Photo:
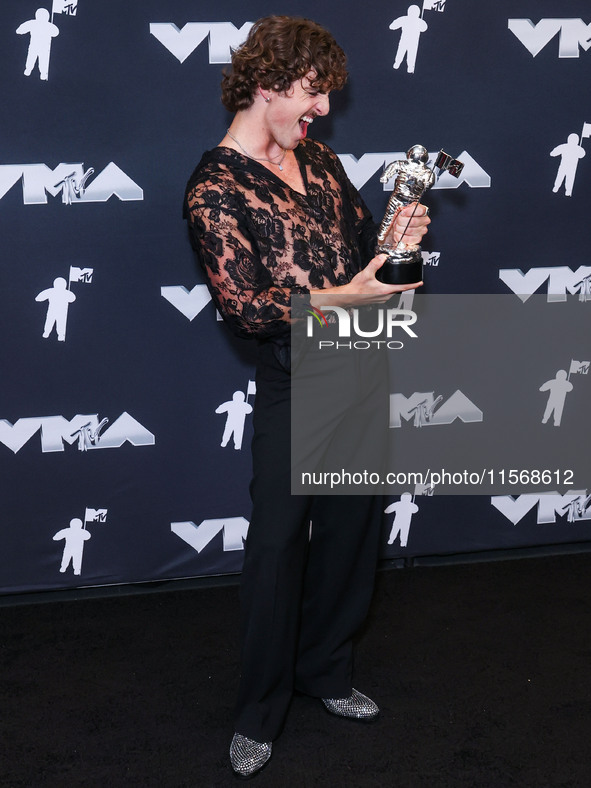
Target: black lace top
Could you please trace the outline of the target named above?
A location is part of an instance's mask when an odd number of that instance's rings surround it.
[[[204,154],[187,185],[184,214],[188,221],[191,242],[206,276],[213,299],[222,316],[236,334],[284,342],[289,335],[290,295],[346,284],[374,256],[377,229],[362,199],[347,177],[339,159],[328,147],[314,140],[303,139],[295,150],[306,191],[305,195],[299,193],[259,163],[228,148],[218,147]]]

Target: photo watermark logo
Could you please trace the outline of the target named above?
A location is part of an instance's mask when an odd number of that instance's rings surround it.
[[[323,330],[334,325],[338,332],[338,339],[319,339],[318,349],[349,350],[394,349],[398,350],[404,348],[404,343],[398,339],[393,339],[395,329],[401,329],[411,338],[416,339],[418,335],[409,327],[417,322],[417,315],[413,310],[400,308],[359,309],[325,305],[320,308],[312,307],[307,308],[306,338],[313,338],[315,330]],[[373,325],[369,327],[366,320],[361,320],[361,314],[371,315]]]

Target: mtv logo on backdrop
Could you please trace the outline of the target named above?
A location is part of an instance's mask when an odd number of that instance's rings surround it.
[[[406,152],[385,153],[365,153],[358,160],[354,155],[347,153],[338,155],[349,178],[355,187],[360,190],[377,172],[381,172],[391,161],[406,160]],[[432,189],[441,189],[458,188],[463,182],[473,188],[488,188],[491,184],[491,177],[475,160],[466,150],[457,157],[464,162],[464,167],[460,177],[456,178],[447,172],[442,173]],[[392,191],[395,184],[395,178],[383,185],[383,191]],[[438,153],[429,153],[431,166],[436,159]]]
[[[223,64],[231,62],[231,51],[243,44],[254,22],[245,22],[238,30],[231,22],[188,22],[180,30],[175,23],[168,22],[164,23],[150,23],[150,33],[170,52],[182,63],[186,60],[199,45],[207,38],[209,45],[209,64]]]
[[[77,13],[78,4],[78,0],[53,0],[52,9],[52,15],[56,14],[61,14],[75,16]]]
[[[586,24],[581,18],[557,18],[541,19],[536,25],[528,18],[521,19],[508,19],[508,28],[535,58],[558,33],[559,35],[558,58],[579,58],[579,47],[586,51],[591,47],[591,24]]]
[[[580,266],[574,271],[566,266],[554,267],[532,268],[525,273],[519,268],[499,270],[499,277],[520,299],[524,303],[547,282],[548,302],[563,302],[567,300],[567,294],[578,294],[581,301],[591,300],[591,266]]]
[[[440,258],[440,252],[421,252],[422,259],[423,261],[423,265],[435,267],[439,266]]]
[[[61,195],[63,204],[68,205],[80,203],[105,202],[114,196],[123,201],[143,200],[143,190],[124,172],[114,162],[110,162],[89,184],[88,179],[94,172],[94,168],[85,171],[83,163],[60,163],[53,169],[42,163],[34,164],[0,165],[0,200],[21,179],[24,205],[39,204],[47,204],[47,193],[54,197]]]
[[[74,266],[70,266],[70,282],[76,282],[91,283],[94,269],[90,268],[81,268]]]
[[[127,441],[134,446],[155,445],[155,436],[128,413],[124,411],[107,430],[103,430],[110,419],[104,417],[99,423],[98,414],[84,415],[77,415],[70,420],[66,419],[62,416],[53,416],[26,418],[19,419],[13,424],[4,419],[0,419],[0,443],[16,454],[40,429],[41,433],[41,447],[43,453],[58,452],[64,451],[64,441],[70,445],[77,443],[79,450],[83,452],[96,449],[119,448]]]
[[[570,490],[564,496],[554,492],[539,494],[523,494],[515,498],[509,495],[491,497],[491,504],[500,512],[514,525],[521,521],[527,514],[537,506],[537,524],[556,523],[556,514],[561,518],[566,517],[567,522],[574,522],[584,520],[591,520],[591,510],[588,506],[591,502],[591,496],[587,496],[586,490]]]
[[[106,522],[106,519],[108,511],[107,509],[103,509],[85,508],[85,522],[97,522],[102,523]]]
[[[402,426],[402,421],[413,421],[413,426],[419,428],[427,426],[450,424],[459,419],[465,423],[475,423],[483,421],[483,411],[467,398],[460,390],[456,390],[445,402],[442,395],[435,397],[434,392],[416,392],[409,397],[399,393],[390,394],[390,428],[398,428]]]

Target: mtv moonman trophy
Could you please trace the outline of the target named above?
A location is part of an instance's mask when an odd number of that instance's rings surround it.
[[[420,245],[406,245],[401,238],[396,247],[385,240],[399,210],[413,203],[419,203],[423,195],[436,182],[435,167],[441,172],[447,170],[455,177],[459,177],[464,165],[443,151],[439,152],[433,170],[426,166],[429,156],[428,152],[422,145],[415,145],[406,152],[407,159],[395,161],[389,164],[380,179],[383,184],[396,175],[394,188],[378,233],[376,254],[385,253],[389,256],[377,273],[376,278],[386,284],[408,284],[422,281],[422,258]],[[410,222],[411,216],[403,233],[403,237]]]

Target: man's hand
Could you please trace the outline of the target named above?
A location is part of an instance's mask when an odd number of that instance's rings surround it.
[[[421,204],[414,203],[399,210],[386,237],[385,242],[395,247],[401,241],[408,246],[419,245],[428,228],[431,221],[428,215],[428,211],[427,207]]]
[[[421,286],[423,281],[405,285],[395,285],[385,284],[376,279],[376,273],[387,258],[387,254],[379,254],[369,262],[365,268],[353,277],[348,284],[332,288],[310,291],[310,301],[313,306],[331,305],[336,306],[361,306],[373,303],[385,303],[395,294]],[[421,204],[415,203],[400,209],[385,240],[394,247],[402,240],[408,246],[418,245],[426,233],[430,220],[427,207]]]
[[[401,285],[393,285],[380,282],[375,275],[387,258],[387,254],[381,254],[373,258],[363,270],[356,274],[348,284],[322,290],[314,290],[310,292],[310,301],[313,306],[329,305],[334,306],[362,306],[374,303],[386,303],[394,294],[419,287],[423,282]]]

